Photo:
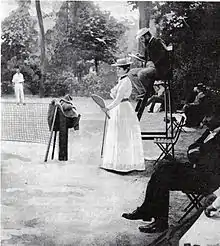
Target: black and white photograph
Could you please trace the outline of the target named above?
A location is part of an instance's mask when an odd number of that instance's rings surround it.
[[[1,34],[1,201],[1,246],[220,246],[220,1],[150,1],[102,0],[98,1],[46,0],[2,0],[0,4]]]

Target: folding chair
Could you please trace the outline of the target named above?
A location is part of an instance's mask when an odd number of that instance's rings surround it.
[[[183,116],[178,124],[177,122],[177,126],[172,129],[172,131],[171,136],[162,137],[154,138],[154,142],[162,151],[162,152],[154,164],[155,165],[161,160],[165,158],[170,158],[173,160],[175,159],[174,152],[174,147],[178,140],[184,123],[184,118]]]
[[[215,192],[217,188],[211,188],[210,190],[206,191],[190,192],[192,191],[183,191],[181,192],[185,193],[189,200],[189,201],[188,205],[182,210],[185,212],[178,222],[182,222],[183,220],[194,208],[198,210],[203,209],[212,204],[213,201],[215,200],[216,196],[214,193]],[[205,200],[204,201],[204,202],[201,201]]]
[[[194,193],[184,192],[190,201],[189,204],[182,210],[185,212],[181,218],[180,218],[178,222],[180,223],[195,207],[198,210],[203,207],[203,204],[200,202],[208,195],[206,194],[200,194]]]
[[[176,117],[172,117],[173,129],[174,131],[178,126],[179,122],[177,121]],[[168,116],[167,120],[168,125],[171,121],[169,117]],[[181,131],[185,133],[186,133],[185,129],[182,127]],[[169,131],[171,127],[171,123],[168,128]],[[166,120],[164,117],[164,122]]]

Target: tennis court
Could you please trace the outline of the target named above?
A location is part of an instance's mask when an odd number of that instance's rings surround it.
[[[146,161],[146,172],[127,175],[119,175],[99,169],[101,144],[104,116],[100,109],[94,104],[90,98],[76,98],[75,102],[78,110],[82,116],[79,133],[70,129],[69,146],[69,159],[66,163],[57,161],[57,154],[54,161],[49,159],[47,163],[43,162],[49,134],[46,117],[49,103],[52,99],[27,99],[26,106],[18,106],[9,100],[2,101],[2,219],[2,245],[126,245],[149,245],[158,235],[139,233],[138,226],[144,222],[138,221],[127,221],[120,216],[123,212],[132,210],[140,204],[144,196],[144,192],[152,170],[152,161]],[[171,198],[171,223],[176,222],[181,215],[180,208],[185,198],[183,194],[172,193]],[[145,115],[142,123],[142,128],[153,129],[163,127],[163,114],[152,114],[149,121],[149,115]],[[182,136],[177,152],[183,152],[182,148],[191,138],[196,138],[196,134]],[[149,143],[144,143],[146,152],[151,153],[155,148],[150,147]]]

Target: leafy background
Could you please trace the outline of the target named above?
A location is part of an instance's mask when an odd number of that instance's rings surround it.
[[[177,105],[183,100],[190,100],[192,89],[199,81],[212,88],[217,94],[220,87],[219,75],[220,71],[220,2],[143,2],[131,1],[127,2],[135,11],[139,10],[139,20],[125,18],[117,19],[109,12],[102,9],[92,1],[67,1],[54,3],[57,7],[50,12],[42,10],[44,23],[50,22],[54,24],[46,28],[45,37],[46,52],[45,73],[42,78],[40,50],[41,46],[37,19],[31,10],[31,1],[23,1],[17,0],[17,8],[13,11],[2,21],[1,66],[2,95],[13,93],[11,81],[15,66],[20,66],[25,77],[26,92],[33,94],[39,94],[41,84],[39,80],[43,79],[43,96],[61,96],[69,92],[75,96],[88,96],[94,92],[108,98],[110,89],[116,82],[116,75],[110,64],[116,59],[138,51],[142,48],[136,43],[135,34],[138,29],[145,26],[150,26],[156,36],[163,38],[167,45],[172,43],[174,50],[174,73],[173,88],[175,101]]]

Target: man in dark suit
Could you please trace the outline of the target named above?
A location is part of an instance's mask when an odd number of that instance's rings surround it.
[[[185,125],[187,127],[194,127],[199,126],[200,123],[204,117],[204,114],[205,116],[207,110],[209,110],[207,107],[207,97],[205,91],[206,90],[204,85],[201,83],[200,83],[192,90],[197,94],[193,102],[192,103],[188,103],[184,105],[183,110],[186,116],[186,120]]]
[[[140,41],[144,47],[144,55],[137,54],[137,57],[145,63],[145,68],[135,68],[130,70],[128,74],[132,82],[134,88],[137,94],[143,94],[147,91],[150,94],[153,90],[153,84],[155,80],[163,80],[166,76],[169,69],[170,65],[167,47],[161,39],[153,37],[151,33],[149,28],[141,28],[137,34],[136,39]]]
[[[141,219],[145,221],[151,220],[153,218],[156,220],[152,223],[138,228],[141,232],[150,233],[161,232],[168,228],[169,197],[169,191],[178,190],[185,192],[200,192],[208,194],[217,189],[220,185],[220,106],[216,106],[213,112],[213,115],[204,119],[204,124],[206,124],[208,128],[196,142],[189,146],[187,153],[189,161],[188,163],[172,162],[168,164],[161,165],[152,175],[147,187],[145,199],[141,206],[131,213],[125,213],[121,216],[130,220],[136,220]]]

